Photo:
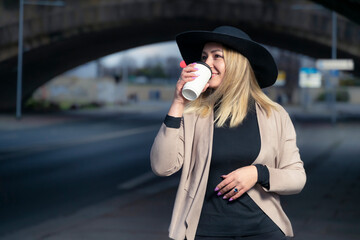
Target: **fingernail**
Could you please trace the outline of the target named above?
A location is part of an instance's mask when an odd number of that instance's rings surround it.
[[[194,76],[193,78],[192,76],[192,79],[196,79],[197,77],[198,76]]]
[[[227,199],[226,195],[225,197],[224,195],[223,199]]]
[[[194,68],[196,70],[200,70],[198,68]]]
[[[230,197],[229,201],[233,201],[232,197],[231,199]]]
[[[218,191],[219,189],[217,186],[214,191]]]
[[[218,196],[222,195],[221,191],[220,193],[219,191],[217,195]]]

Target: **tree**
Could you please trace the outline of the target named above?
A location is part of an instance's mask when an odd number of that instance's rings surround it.
[[[167,76],[164,70],[164,65],[161,58],[149,57],[145,59],[144,67],[137,69],[136,74],[136,75],[141,76],[145,76],[151,80],[156,78],[160,78],[162,79],[167,77]]]
[[[181,61],[182,60],[178,57],[174,56],[170,56],[166,58],[165,65],[165,72],[167,76],[171,82],[175,82],[177,81],[182,70],[179,65]]]

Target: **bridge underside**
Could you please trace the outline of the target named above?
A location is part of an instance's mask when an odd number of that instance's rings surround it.
[[[359,24],[360,24],[360,13],[359,15],[360,9],[360,1],[348,0],[340,0],[342,1],[334,0],[311,0],[314,2],[322,5],[325,7],[338,12],[339,13],[345,16],[351,20]]]
[[[245,31],[255,40],[267,45],[280,48],[310,56],[316,58],[329,58],[331,51],[329,47],[313,41],[306,40],[298,36],[287,34],[286,31],[277,31],[274,27],[251,24],[248,22],[238,22],[234,23],[184,18],[173,19],[146,21],[141,21],[117,28],[111,28],[85,33],[45,46],[24,53],[23,68],[23,96],[24,102],[40,86],[54,77],[66,71],[90,61],[94,60],[106,55],[127,49],[148,44],[166,41],[174,40],[177,33],[188,30],[195,29],[207,29],[211,30],[215,27],[224,24],[229,24],[238,26]],[[0,109],[9,109],[14,108],[15,104],[16,94],[17,58],[12,58],[0,63],[0,78],[2,86],[0,92]],[[359,68],[360,58],[344,52],[338,52],[338,58],[353,58],[355,61],[356,74],[360,74]]]

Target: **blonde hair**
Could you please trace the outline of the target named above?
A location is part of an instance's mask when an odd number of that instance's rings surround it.
[[[202,117],[208,116],[216,104],[215,118],[216,126],[219,127],[223,127],[227,119],[230,118],[230,127],[235,127],[242,123],[246,116],[249,110],[249,103],[251,99],[254,99],[265,111],[269,118],[272,109],[277,109],[276,103],[266,96],[261,89],[255,77],[255,75],[247,58],[234,50],[227,48],[223,46],[224,59],[226,68],[222,82],[217,89],[207,89],[199,98],[194,101],[189,103],[186,108],[185,113],[196,112]]]

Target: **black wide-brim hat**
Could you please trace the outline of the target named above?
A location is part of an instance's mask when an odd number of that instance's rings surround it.
[[[268,87],[274,84],[277,78],[278,72],[276,64],[272,56],[267,49],[251,39],[245,32],[237,28],[229,26],[222,26],[210,31],[189,31],[181,33],[176,36],[176,41],[182,56],[186,64],[189,64],[200,60],[204,45],[209,42],[214,42],[222,44],[240,53],[248,59],[254,72],[259,85],[262,88]]]

